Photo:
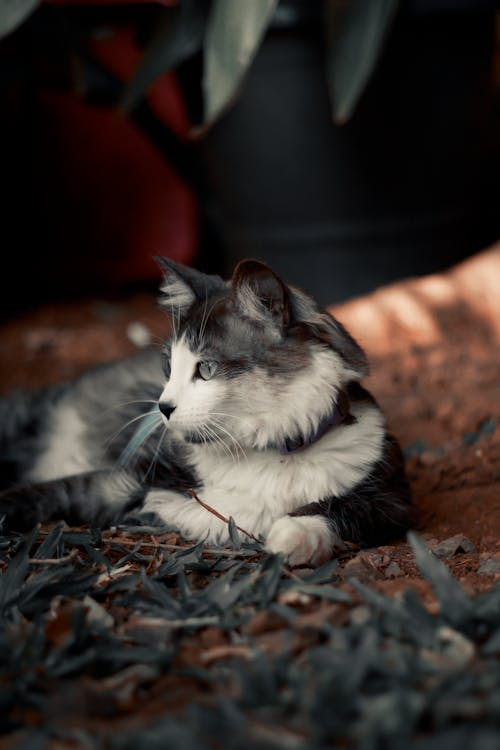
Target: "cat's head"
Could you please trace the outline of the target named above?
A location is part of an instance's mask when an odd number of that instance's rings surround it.
[[[209,276],[166,259],[159,259],[164,273],[160,302],[171,314],[173,333],[164,351],[166,383],[160,398],[160,405],[166,424],[189,441],[223,442],[230,451],[237,452],[237,446],[263,448],[281,442],[291,436],[313,432],[334,404],[339,390],[349,381],[358,380],[367,374],[368,366],[364,353],[338,321],[301,290],[285,284],[266,264],[253,260],[239,262],[230,281],[226,282],[217,276]]]

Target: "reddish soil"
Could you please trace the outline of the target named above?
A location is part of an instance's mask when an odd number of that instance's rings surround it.
[[[373,373],[366,382],[383,407],[391,427],[409,455],[407,465],[420,521],[420,531],[432,546],[457,534],[464,534],[471,544],[465,552],[460,546],[445,561],[468,590],[480,591],[491,586],[500,573],[489,573],[477,572],[487,559],[500,557],[500,248],[496,246],[444,274],[396,284],[336,308],[334,313],[364,346],[371,360]],[[126,331],[131,322],[142,321],[156,338],[165,335],[167,323],[152,297],[144,295],[111,302],[97,301],[44,307],[0,327],[0,390],[7,393],[13,387],[41,385],[72,377],[93,364],[117,358],[136,350]],[[346,574],[364,578],[386,593],[395,593],[408,584],[415,586],[433,604],[426,585],[418,576],[407,544],[401,544],[361,553],[347,564]]]

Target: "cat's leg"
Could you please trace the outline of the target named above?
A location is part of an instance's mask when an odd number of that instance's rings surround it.
[[[147,493],[139,513],[139,518],[142,513],[153,514],[162,522],[179,531],[185,538],[198,541],[203,540],[216,544],[224,544],[228,539],[227,524],[205,509],[194,499],[190,493],[175,490],[159,488],[153,488]]]
[[[349,541],[361,547],[369,547],[388,543],[401,536],[413,525],[413,516],[408,494],[402,491],[397,494],[386,489],[374,493],[369,491],[364,484],[339,499],[335,497],[302,506],[290,514],[275,521],[268,534],[266,544],[269,551],[282,554],[293,565],[312,563],[318,564],[332,557],[341,550],[346,548],[344,542]]]
[[[116,522],[128,512],[141,504],[145,491],[129,474],[109,470],[84,473],[43,482],[14,486],[0,493],[0,517],[5,516],[7,527],[18,530],[25,530],[33,527],[39,522],[44,522],[54,518],[61,518],[73,525],[88,524],[99,526],[106,526]]]
[[[415,524],[410,488],[404,472],[403,459],[400,448],[395,439],[386,435],[383,458],[372,469],[365,479],[344,495],[337,497],[331,497],[299,507],[287,516],[277,519],[272,526],[267,536],[267,548],[274,553],[280,552],[293,564],[318,563],[333,556],[339,549],[345,549],[344,541],[351,542],[361,547],[370,547],[388,543],[401,536]]]

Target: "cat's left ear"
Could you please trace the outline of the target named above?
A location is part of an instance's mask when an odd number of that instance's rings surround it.
[[[243,314],[247,317],[267,325],[274,323],[282,332],[287,328],[290,318],[290,312],[287,287],[275,273],[264,263],[254,260],[243,260],[237,266],[233,274],[232,281],[233,299]]]
[[[289,287],[292,322],[302,328],[306,335],[331,348],[341,359],[348,377],[352,379],[361,379],[369,374],[369,366],[365,353],[355,340],[338,320],[326,310],[322,309],[315,300],[298,288]]]
[[[208,275],[194,269],[175,262],[170,259],[162,257],[156,257],[155,259],[162,270],[164,277],[160,290],[160,305],[181,314],[187,311],[197,299],[203,300],[215,293],[225,289],[225,282],[218,276]]]

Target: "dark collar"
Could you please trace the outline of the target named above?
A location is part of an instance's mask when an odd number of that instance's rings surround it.
[[[288,455],[300,452],[317,442],[328,432],[334,427],[344,424],[353,424],[357,420],[350,414],[349,407],[349,401],[345,391],[339,391],[336,402],[333,406],[332,410],[323,417],[315,431],[307,435],[302,434],[292,437],[286,438],[283,444],[279,446],[279,452],[283,455]]]

